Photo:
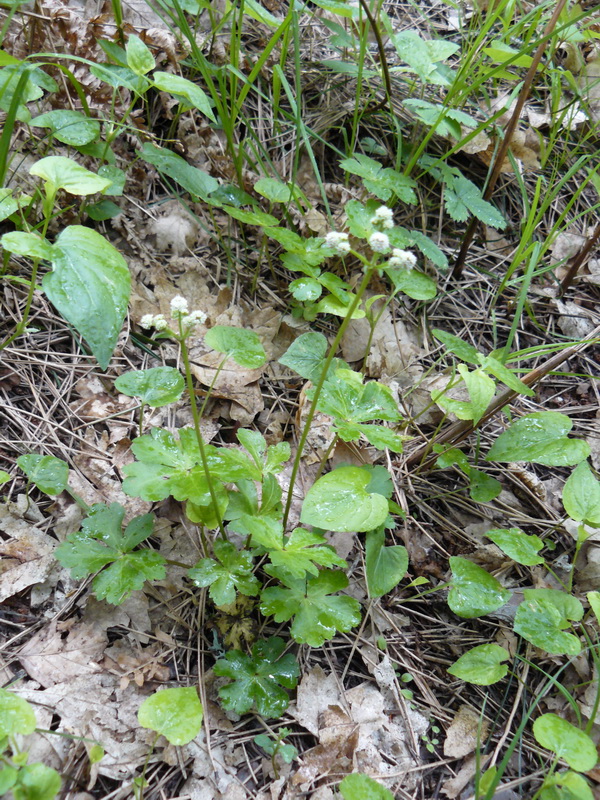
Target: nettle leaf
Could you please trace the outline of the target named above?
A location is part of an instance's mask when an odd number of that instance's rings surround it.
[[[408,568],[408,554],[406,548],[400,545],[385,546],[385,534],[384,529],[371,531],[367,533],[365,545],[365,567],[369,597],[381,597],[395,588],[405,575]]]
[[[565,510],[572,520],[582,522],[595,526],[600,525],[600,483],[593,474],[587,462],[582,462],[575,469],[567,480],[563,489],[562,500]]]
[[[78,111],[57,109],[40,115],[31,120],[30,125],[34,127],[40,127],[50,129],[54,137],[59,141],[76,147],[85,145],[97,140],[100,134],[100,124],[98,120],[86,116]]]
[[[53,271],[44,275],[42,283],[45,294],[60,313],[85,338],[102,369],[107,368],[125,317],[129,300],[131,279],[127,263],[118,250],[96,231],[77,225],[70,225],[61,232],[56,241],[52,257]]]
[[[361,618],[359,602],[351,597],[332,594],[348,586],[348,579],[343,571],[323,570],[315,577],[304,579],[295,579],[284,572],[272,568],[268,571],[277,577],[283,585],[267,588],[262,592],[260,610],[265,615],[273,615],[276,622],[285,622],[293,618],[290,632],[295,641],[308,644],[313,647],[319,647],[334,636],[337,631],[346,632],[359,623]]]
[[[502,647],[496,644],[486,644],[472,648],[461,656],[448,670],[450,674],[464,681],[478,685],[490,685],[504,678],[508,671],[508,666],[502,663],[510,658],[509,653]]]
[[[486,224],[494,228],[502,230],[506,227],[507,222],[500,212],[491,204],[483,199],[480,189],[463,175],[459,175],[453,178],[452,185],[446,185],[444,195],[445,207],[451,217],[458,221],[466,221],[471,214]]]
[[[165,148],[160,147],[149,142],[145,142],[139,154],[141,158],[154,166],[162,173],[173,179],[189,193],[207,201],[211,193],[219,189],[219,182],[206,172],[190,165],[185,159]]]
[[[338,788],[344,800],[393,800],[393,794],[385,787],[373,779],[366,775],[361,773],[351,773],[344,778],[340,783]]]
[[[598,755],[595,743],[585,732],[577,728],[566,720],[553,713],[546,713],[537,718],[533,725],[533,733],[536,740],[541,746],[550,750],[559,758],[564,760],[572,769],[581,772],[586,772],[594,768],[598,761]]]
[[[229,356],[240,366],[252,369],[260,368],[265,362],[266,355],[258,336],[254,331],[230,326],[217,325],[209,329],[205,336],[205,343],[213,349]]]
[[[189,743],[200,733],[203,716],[203,708],[198,696],[197,690],[193,687],[179,687],[159,690],[144,701],[138,711],[138,721],[141,726],[163,735],[172,745],[181,746]]]
[[[183,377],[178,370],[170,367],[156,367],[144,370],[131,371],[118,376],[114,383],[115,387],[119,392],[128,396],[137,397],[152,408],[160,407],[176,401],[181,397],[185,387],[185,383]]]
[[[34,163],[29,170],[30,174],[41,178],[46,181],[47,189],[52,194],[61,188],[73,195],[85,196],[104,191],[111,185],[111,181],[94,174],[71,159],[61,156],[48,156]],[[70,230],[71,226],[63,230],[63,234]]]
[[[162,500],[171,495],[177,500],[190,500],[197,505],[206,506],[212,503],[194,428],[183,428],[179,430],[179,439],[165,429],[153,428],[150,434],[139,437],[133,441],[131,448],[138,461],[123,467],[123,473],[126,477],[123,483],[123,492],[150,501]],[[215,492],[218,496],[225,491],[221,482],[235,482],[242,479],[261,480],[261,472],[249,458],[238,450],[205,445],[205,452]]]
[[[459,557],[451,557],[449,561],[452,574],[452,583],[448,598],[448,604],[452,611],[462,618],[474,618],[493,612],[508,602],[512,593],[501,585],[498,580],[483,569],[469,560]]]
[[[281,655],[285,648],[285,641],[279,637],[273,637],[267,640],[257,642],[253,647],[251,657],[238,650],[229,651],[223,659],[218,660],[214,666],[214,673],[218,676],[231,678],[232,682],[220,688],[218,692],[224,707],[239,714],[248,713],[254,706],[260,715],[266,718],[278,718],[284,713],[289,703],[289,698],[285,689],[295,689],[300,672],[297,661],[292,654]]]
[[[388,504],[386,498],[377,493],[371,493],[367,490],[372,476],[367,471],[359,467],[349,466],[338,468],[318,479],[308,491],[302,507],[301,522],[320,528],[340,532],[365,532],[378,527],[384,523],[388,514]]]
[[[451,398],[446,394],[447,389],[431,393],[432,400],[445,410],[454,413],[459,419],[470,420],[475,424],[481,419],[488,407],[495,393],[496,386],[493,380],[480,369],[469,371],[465,365],[459,364],[457,368],[467,388],[470,400],[464,401]]]
[[[247,551],[239,551],[232,543],[217,539],[213,544],[213,549],[218,562],[210,558],[201,559],[192,569],[188,570],[188,576],[196,586],[203,588],[209,586],[209,596],[218,607],[235,602],[237,590],[248,597],[258,595],[261,585],[257,578],[252,574],[253,562],[251,553]]]
[[[534,535],[528,535],[519,529],[515,528],[509,529],[496,529],[486,532],[485,536],[492,540],[507,556],[516,562],[523,565],[528,566],[544,563],[544,558],[538,555],[539,551],[544,548],[544,542],[538,537]]]
[[[244,516],[241,519],[245,529],[252,535],[252,545],[259,545],[267,551],[271,564],[284,570],[295,578],[302,578],[307,574],[318,575],[319,571],[317,565],[329,567],[335,566],[347,567],[346,561],[337,555],[334,549],[328,546],[324,535],[298,528],[288,537],[284,536],[283,527],[280,521],[269,518]]]
[[[29,735],[35,730],[37,723],[36,717],[32,706],[24,699],[6,689],[0,688],[0,739],[18,734],[25,735]]]
[[[73,578],[82,579],[106,567],[93,581],[92,587],[97,597],[115,605],[121,604],[133,591],[141,590],[146,580],[159,580],[165,577],[165,559],[158,553],[152,550],[131,551],[152,534],[154,523],[154,514],[147,514],[134,518],[123,531],[122,526],[125,510],[118,502],[110,505],[96,504],[92,506],[79,531],[69,535],[55,550],[56,559],[66,568],[70,569]]]
[[[490,461],[510,462],[528,461],[549,466],[566,466],[578,464],[590,455],[589,445],[584,441],[566,437],[574,425],[569,417],[559,412],[548,411],[529,414],[520,418],[498,437],[486,457]]]
[[[32,453],[17,457],[17,464],[25,473],[30,481],[35,484],[38,489],[48,495],[58,495],[66,488],[69,476],[69,468],[67,463],[53,456],[36,454]]]
[[[570,626],[570,621],[580,621],[583,616],[583,607],[579,600],[571,595],[558,590],[544,589],[524,590],[524,599],[517,609],[514,624],[515,632],[531,643],[551,654],[577,655],[581,650],[581,642],[577,636],[563,631]]]
[[[298,337],[290,346],[284,355],[279,359],[279,363],[288,367],[305,379],[316,382],[321,374],[328,347],[327,339],[324,335],[316,332],[308,332]]]
[[[208,96],[197,84],[182,77],[171,73],[157,71],[153,73],[152,81],[158,89],[169,93],[178,99],[188,108],[195,108],[214,122],[216,121],[211,102]]]

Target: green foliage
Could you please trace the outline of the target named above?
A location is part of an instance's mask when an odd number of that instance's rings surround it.
[[[180,687],[160,690],[146,699],[139,708],[138,715],[138,720],[141,726],[155,731],[164,736],[173,745],[182,746],[192,741],[200,733],[203,716],[203,709],[195,687]]]
[[[180,398],[185,387],[185,383],[183,377],[178,370],[170,367],[156,367],[148,369],[127,372],[117,377],[114,384],[118,391],[128,396],[139,397],[145,403],[154,409],[176,401]]]
[[[530,642],[551,654],[566,654],[572,656],[579,654],[581,647],[580,639],[571,633],[563,632],[570,627],[572,621],[580,621],[583,616],[583,606],[577,598],[565,592],[549,589],[524,589],[524,599],[517,609],[514,624],[514,631]]]
[[[12,787],[13,800],[51,800],[57,795],[61,788],[61,779],[56,770],[41,763],[34,763],[26,765],[19,769],[16,783]]]
[[[454,413],[459,419],[472,420],[475,426],[484,414],[494,396],[496,387],[494,382],[481,368],[470,372],[465,365],[461,364],[457,368],[466,386],[470,400],[464,401],[453,399],[446,394],[447,389],[432,393],[432,400],[445,410]]]
[[[536,740],[541,746],[553,752],[567,763],[570,768],[578,772],[586,772],[594,768],[598,761],[596,746],[591,738],[585,733],[571,724],[566,720],[553,713],[548,713],[542,715],[535,720],[533,727],[533,733]]]
[[[563,489],[562,500],[565,510],[571,519],[593,526],[600,526],[600,483],[593,474],[587,462],[582,461],[573,471],[567,480]]]
[[[589,456],[590,452],[589,444],[581,440],[571,439],[566,436],[572,428],[573,424],[569,417],[558,411],[537,412],[521,417],[496,439],[486,458],[492,461],[508,462],[528,461],[549,466],[565,466],[578,464]]]
[[[342,160],[339,165],[348,172],[360,176],[367,191],[386,202],[392,198],[396,198],[407,204],[416,204],[417,200],[414,188],[417,184],[414,180],[391,168],[383,168],[379,162],[365,155],[358,153],[352,158]]]
[[[594,800],[594,796],[593,792],[585,778],[580,773],[569,771],[565,771],[546,776],[540,795],[540,800]]]
[[[48,156],[37,161],[32,165],[29,171],[31,175],[42,178],[45,182],[45,192],[53,200],[58,190],[63,189],[70,194],[78,196],[86,196],[102,192],[110,186],[111,181],[97,175],[86,169],[73,160],[63,156]]]
[[[472,648],[463,654],[448,670],[450,674],[460,679],[473,684],[486,686],[494,683],[504,678],[508,671],[508,666],[502,663],[509,659],[509,653],[502,647],[494,643],[482,645]]]
[[[321,373],[328,347],[327,340],[323,334],[311,331],[301,335],[294,340],[284,355],[279,359],[279,363],[290,368],[302,377],[313,382],[317,381]]]
[[[298,757],[298,753],[297,749],[294,745],[283,743],[283,739],[291,733],[291,729],[285,728],[280,728],[275,739],[267,734],[260,734],[252,738],[254,743],[263,749],[267,754],[273,758],[280,757],[285,763],[289,764]]]
[[[7,736],[12,736],[16,734],[27,735],[31,733],[35,730],[37,724],[35,714],[32,707],[27,701],[15,694],[5,689],[0,688],[0,739]]]
[[[440,39],[424,40],[416,30],[405,30],[395,34],[391,38],[392,42],[401,61],[407,64],[409,69],[399,67],[399,71],[412,71],[424,83],[446,86],[451,85],[452,72],[440,64],[461,49],[458,44]]]
[[[389,790],[373,779],[366,775],[361,773],[353,773],[346,776],[339,784],[339,790],[344,800],[393,800],[393,795]]]
[[[49,495],[57,495],[64,491],[68,482],[69,468],[66,462],[53,456],[45,456],[31,453],[17,457],[17,464],[25,473],[30,481],[41,491]]]
[[[209,347],[230,357],[239,365],[251,369],[261,368],[267,358],[259,338],[254,331],[228,326],[218,325],[209,329],[205,336],[205,342]]]
[[[141,589],[146,580],[159,580],[165,577],[165,560],[158,552],[148,549],[133,551],[142,542],[153,534],[154,514],[148,514],[134,518],[123,531],[122,526],[125,510],[119,503],[109,505],[97,504],[92,506],[87,517],[83,520],[81,530],[71,534],[57,548],[54,555],[65,568],[69,568],[74,578],[81,579],[101,570],[92,583],[92,587],[97,597],[115,605],[122,603],[132,592]]]
[[[443,469],[456,464],[469,479],[469,493],[471,498],[477,502],[488,502],[496,497],[500,494],[502,487],[499,481],[493,477],[471,466],[468,461],[467,457],[459,448],[451,448],[445,451],[442,445],[433,445],[433,451],[441,454],[436,462],[437,466]]]
[[[189,164],[185,159],[165,148],[160,147],[150,142],[145,142],[142,147],[140,153],[141,158],[155,167],[163,174],[171,178],[191,194],[204,200],[208,200],[210,195],[218,190],[219,182],[209,174]]]
[[[326,641],[334,636],[337,631],[346,632],[360,622],[360,604],[353,597],[333,595],[348,586],[348,579],[342,571],[322,570],[317,576],[306,579],[292,578],[288,573],[272,567],[269,572],[280,581],[282,585],[269,587],[263,590],[261,597],[261,612],[266,615],[273,615],[276,622],[286,622],[293,618],[290,632],[295,641],[308,644],[313,647],[319,647]]]
[[[301,522],[333,531],[346,532],[362,532],[375,529],[384,523],[388,515],[388,502],[380,493],[368,491],[372,476],[361,467],[348,466],[338,468],[318,479],[308,491],[302,507]]]
[[[511,596],[511,592],[503,587],[496,579],[482,568],[470,561],[460,557],[451,557],[449,561],[452,574],[452,583],[448,598],[448,606],[459,616],[465,618],[472,618],[482,616],[496,610],[508,602]]]
[[[253,561],[251,553],[247,551],[238,551],[232,543],[217,539],[213,544],[214,553],[218,561],[208,558],[201,559],[188,573],[189,578],[200,588],[209,587],[209,595],[217,607],[233,603],[236,596],[236,590],[247,596],[254,596],[258,594],[261,587],[260,583],[252,573]]]
[[[231,682],[219,689],[219,696],[225,708],[243,715],[255,707],[258,713],[265,718],[278,717],[283,714],[289,703],[289,698],[285,689],[295,689],[300,672],[297,661],[290,653],[282,655],[285,648],[285,641],[279,637],[274,637],[258,642],[252,647],[252,656],[247,655],[238,650],[229,651],[224,658],[217,661],[214,667],[215,675],[230,678]]]
[[[365,544],[365,570],[369,597],[380,597],[391,591],[404,577],[408,568],[408,553],[405,547],[400,545],[385,546],[385,533],[383,529],[378,529],[367,532]]]
[[[291,452],[290,446],[288,442],[280,442],[274,445],[267,446],[265,438],[259,432],[242,428],[236,432],[238,440],[250,455],[259,470],[261,470],[263,477],[279,473],[282,469],[285,462],[289,460]]]
[[[509,529],[496,529],[488,531],[485,535],[495,543],[509,558],[518,563],[527,566],[531,566],[544,563],[544,559],[538,555],[539,551],[544,547],[544,543],[539,537],[532,535],[527,535],[520,530],[515,528]]]
[[[30,121],[30,126],[48,128],[57,140],[68,145],[76,146],[82,146],[94,141],[100,136],[100,125],[99,121],[86,116],[81,112],[65,109],[58,109],[39,115]]]
[[[141,40],[137,35],[130,34],[128,38],[126,49],[126,55],[127,63],[131,70],[138,75],[144,75],[155,68],[155,62],[150,50]]]

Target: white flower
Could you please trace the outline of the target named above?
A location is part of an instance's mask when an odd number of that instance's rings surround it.
[[[349,241],[349,237],[347,233],[332,231],[325,236],[324,244],[332,249],[337,253],[341,255],[349,253],[351,248]]]
[[[385,233],[376,231],[370,236],[368,241],[369,245],[373,251],[381,253],[385,253],[389,250],[390,246],[389,237]]]
[[[384,228],[388,229],[394,227],[393,218],[393,210],[384,205],[378,208],[370,221],[373,225],[380,224]]]
[[[185,320],[186,325],[190,327],[197,324],[204,324],[207,319],[206,313],[200,310],[193,310]]]
[[[183,296],[177,295],[172,298],[170,303],[171,313],[175,319],[183,315],[187,315],[189,310],[188,306],[188,302]]]
[[[153,322],[153,326],[157,331],[161,331],[165,330],[168,326],[168,324],[163,314],[159,314],[154,317]]]
[[[417,258],[412,252],[396,248],[392,249],[392,256],[388,262],[388,266],[392,267],[413,269],[417,262]]]
[[[145,329],[149,329],[153,327],[154,319],[154,315],[150,314],[146,314],[141,317],[140,323],[140,327]]]

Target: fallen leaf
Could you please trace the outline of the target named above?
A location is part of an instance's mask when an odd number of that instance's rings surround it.
[[[0,509],[0,531],[9,538],[0,540],[0,555],[2,559],[0,563],[0,602],[31,586],[42,583],[47,579],[56,563],[53,552],[57,544],[56,540],[39,530],[19,516],[14,503],[10,512],[8,504],[1,504]]]
[[[481,747],[485,741],[489,726],[488,721],[470,707],[466,705],[461,705],[446,733],[446,738],[444,744],[444,756],[451,758],[461,758],[474,751],[477,747]]]

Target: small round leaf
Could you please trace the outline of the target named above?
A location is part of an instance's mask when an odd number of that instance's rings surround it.
[[[501,646],[494,644],[486,644],[472,648],[461,656],[448,670],[450,674],[464,681],[478,685],[490,685],[502,679],[508,673],[508,666],[501,663],[509,658],[508,652]]]
[[[337,532],[363,532],[373,530],[384,523],[388,515],[388,500],[379,493],[370,493],[367,489],[371,481],[371,476],[368,471],[359,467],[349,466],[336,469],[318,479],[308,491],[303,504],[301,518],[302,523]]]
[[[177,369],[170,367],[157,367],[144,370],[132,371],[123,374],[115,380],[115,388],[124,395],[135,397],[140,397],[143,402],[154,408],[160,407],[176,401],[181,397],[185,385],[183,377]]]
[[[584,732],[574,726],[566,720],[553,713],[542,714],[533,724],[533,733],[536,740],[541,746],[550,750],[563,760],[574,770],[581,772],[587,772],[596,766],[598,759],[596,746],[591,738]]]
[[[11,692],[4,689],[0,688],[0,738],[7,736],[17,734],[27,735],[31,733],[35,730],[37,722],[33,709],[27,701]]]
[[[141,726],[155,731],[163,735],[172,744],[182,746],[193,740],[200,732],[203,715],[203,709],[195,688],[191,687],[182,688],[172,688],[159,691],[152,695],[143,702],[138,712],[138,720]]]
[[[501,584],[491,575],[483,569],[469,560],[459,557],[450,557],[450,563],[453,579],[448,598],[448,604],[453,612],[464,618],[472,618],[482,616],[496,610],[509,601],[511,592],[503,588]]]

